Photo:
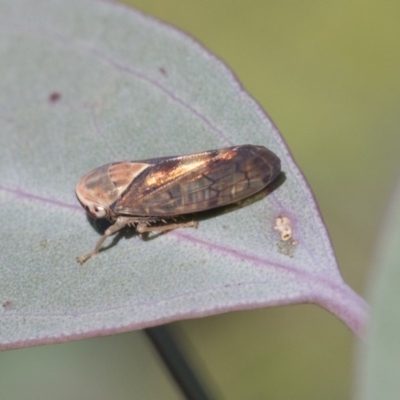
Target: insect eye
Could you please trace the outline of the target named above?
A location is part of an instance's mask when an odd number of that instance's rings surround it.
[[[107,213],[104,207],[100,206],[94,206],[93,209],[93,214],[98,218],[102,218],[106,216],[107,214]]]

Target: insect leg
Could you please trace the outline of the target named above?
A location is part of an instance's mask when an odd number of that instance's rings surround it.
[[[173,230],[178,228],[182,228],[191,227],[197,228],[199,222],[195,221],[188,221],[190,222],[178,223],[171,223],[166,225],[156,226],[148,226],[144,223],[140,222],[136,227],[136,231],[139,233],[152,232],[154,231],[161,232]]]
[[[85,261],[91,257],[99,252],[102,245],[107,238],[120,230],[130,224],[138,223],[137,218],[127,217],[118,217],[114,224],[109,227],[104,233],[103,235],[97,243],[93,251],[83,256],[77,257],[77,262],[82,265]]]
[[[97,243],[93,251],[83,256],[77,257],[77,262],[82,265],[88,259],[99,252],[102,245],[108,237],[112,235],[128,225],[136,224],[136,231],[139,233],[151,232],[155,231],[159,232],[168,231],[179,228],[189,227],[193,227],[197,228],[198,224],[197,220],[183,223],[173,223],[165,225],[159,226],[149,226],[146,224],[147,218],[141,219],[137,217],[118,217],[114,224],[109,227],[104,233]]]

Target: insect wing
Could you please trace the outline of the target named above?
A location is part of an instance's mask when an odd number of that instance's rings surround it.
[[[171,216],[197,212],[233,203],[243,199],[259,191],[269,184],[280,173],[280,160],[273,152],[261,146],[244,145],[186,156],[147,160],[144,161],[155,164],[135,179],[130,186],[113,207],[117,214],[141,216]]]

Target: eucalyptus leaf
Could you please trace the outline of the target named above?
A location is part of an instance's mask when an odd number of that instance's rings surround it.
[[[400,389],[400,294],[399,288],[400,284],[400,183],[399,180],[391,205],[388,209],[388,213],[379,236],[379,244],[370,284],[372,310],[366,343],[361,344],[358,361],[359,371],[357,393],[356,398],[362,400],[371,400],[376,399],[395,400],[399,399]]]
[[[179,319],[203,316],[234,310],[306,302],[319,304],[338,316],[356,333],[362,333],[367,313],[365,303],[342,281],[327,233],[312,194],[277,129],[255,101],[245,92],[229,69],[219,60],[191,38],[179,31],[122,5],[90,0],[14,1],[0,0],[0,200],[1,234],[0,299],[1,309],[0,342],[2,349],[61,341],[138,329]],[[105,244],[105,249],[80,267],[75,257],[90,251],[99,237],[76,199],[74,191],[77,182],[88,170],[110,162],[192,153],[246,143],[265,145],[281,157],[283,173],[275,185],[241,204],[201,216],[199,228],[174,231],[145,240],[128,231]]]

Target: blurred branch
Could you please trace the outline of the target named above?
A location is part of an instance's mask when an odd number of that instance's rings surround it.
[[[144,330],[168,369],[170,373],[186,398],[189,400],[211,400],[211,398],[199,381],[195,373],[190,366],[183,353],[179,347],[170,328],[166,325],[149,328]]]

